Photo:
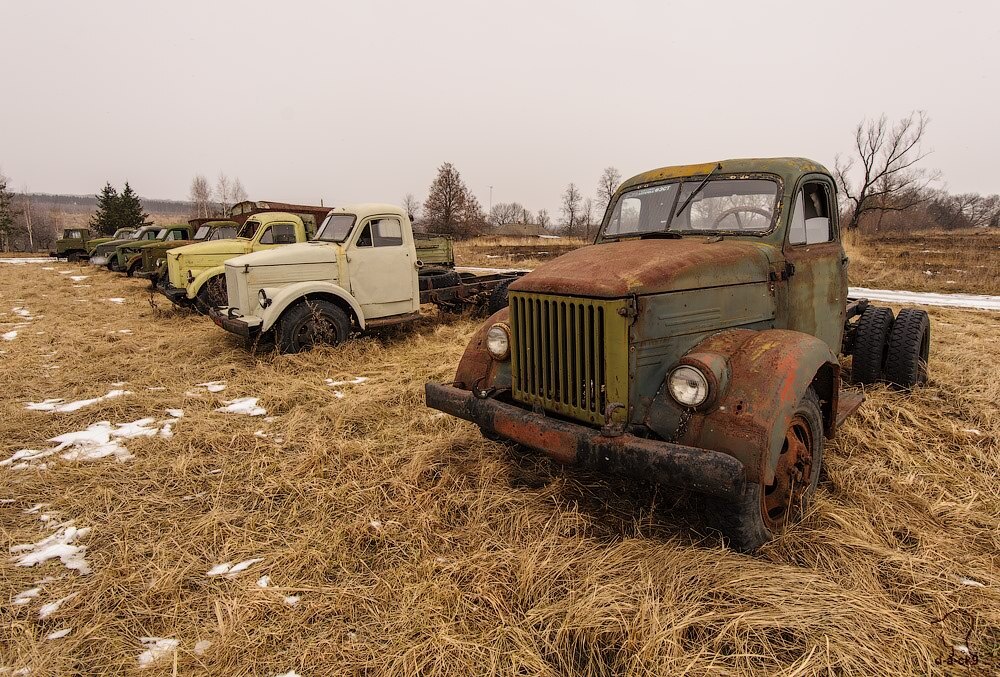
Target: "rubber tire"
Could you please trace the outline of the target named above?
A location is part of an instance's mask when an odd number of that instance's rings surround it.
[[[109,260],[107,266],[108,270],[112,272],[120,272],[121,268],[118,263],[118,259],[117,255],[113,255]]]
[[[195,298],[195,305],[197,310],[203,314],[207,314],[211,307],[218,306],[228,305],[228,292],[225,281],[225,275],[217,275],[205,281]],[[214,285],[222,285],[213,299]]]
[[[853,352],[852,379],[855,383],[869,385],[882,380],[888,347],[888,339],[894,323],[893,311],[889,308],[870,306],[862,313],[857,325]]]
[[[80,252],[73,252],[67,255],[67,262],[73,263],[78,262],[83,254]]]
[[[515,280],[511,279],[501,283],[491,291],[490,295],[487,302],[488,315],[493,315],[509,305],[508,290],[509,286]]]
[[[885,365],[885,380],[896,389],[908,390],[916,386],[925,384],[928,376],[927,365],[929,354],[930,332],[930,323],[928,314],[923,310],[908,308],[901,310],[892,328],[888,341],[888,353]]]
[[[455,271],[445,268],[423,268],[418,273],[418,282],[420,291],[426,291],[430,290],[456,286],[461,283],[461,276]]]
[[[142,265],[141,260],[135,263],[130,266],[126,272],[127,276],[131,278],[134,277],[136,272],[141,269]]]
[[[277,344],[280,352],[287,354],[300,352],[313,347],[314,343],[301,343],[298,334],[306,323],[318,316],[322,318],[333,327],[336,333],[336,341],[326,344],[336,346],[349,338],[351,324],[350,319],[343,309],[332,302],[322,299],[307,299],[296,304],[285,312],[279,320],[276,333],[277,337]]]
[[[748,483],[742,498],[734,503],[720,499],[710,499],[708,503],[709,512],[706,516],[709,523],[722,534],[730,548],[750,554],[775,538],[781,531],[773,532],[765,523],[762,516],[762,493],[765,487],[760,483]],[[813,440],[813,458],[810,482],[801,502],[802,512],[790,517],[784,528],[797,522],[808,507],[816,491],[822,466],[824,444],[823,421],[819,400],[814,390],[809,387],[791,416],[802,414],[809,424]]]

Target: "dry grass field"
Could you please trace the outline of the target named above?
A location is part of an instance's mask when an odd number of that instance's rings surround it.
[[[908,396],[878,387],[830,445],[815,506],[800,525],[754,557],[733,553],[704,531],[697,499],[561,467],[483,439],[473,426],[424,408],[422,383],[450,378],[477,319],[434,314],[416,325],[303,355],[252,354],[202,316],[172,310],[162,297],[151,300],[144,283],[83,266],[54,264],[0,265],[0,334],[17,331],[10,341],[0,338],[0,459],[19,458],[0,467],[0,674],[29,674],[337,675],[994,674],[1000,667],[1000,313],[932,309],[931,383]],[[216,411],[243,397],[258,398],[259,416]],[[96,446],[65,438],[58,452],[52,438],[89,429]],[[488,263],[485,250],[462,246],[463,263]],[[66,404],[115,391],[130,393],[77,408]]]

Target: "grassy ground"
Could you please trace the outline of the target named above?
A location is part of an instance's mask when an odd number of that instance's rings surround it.
[[[20,470],[0,466],[0,535],[5,549],[37,542],[67,521],[91,531],[79,537],[91,573],[67,569],[56,558],[32,568],[13,566],[20,553],[3,554],[0,585],[0,667],[32,669],[32,675],[137,672],[145,636],[178,641],[141,674],[428,674],[637,675],[688,674],[949,673],[948,656],[979,655],[974,673],[988,674],[1000,664],[1000,402],[998,314],[933,309],[932,383],[911,396],[876,388],[827,450],[826,469],[814,508],[800,526],[753,557],[732,553],[704,531],[693,499],[553,465],[483,439],[472,425],[430,411],[422,405],[422,385],[428,379],[449,380],[477,320],[436,315],[408,328],[299,356],[251,355],[205,318],[171,310],[161,297],[151,300],[144,283],[69,264],[0,265],[0,333],[18,331],[13,341],[0,340],[0,460],[22,449],[47,450],[48,439],[105,420],[117,424],[153,416],[158,431],[168,408],[183,410],[172,435],[126,439],[130,460],[69,461],[55,454]],[[98,397],[115,387],[134,393],[66,413],[27,411],[24,402]],[[256,396],[271,419],[215,412],[224,401]],[[216,565],[262,558],[234,577],[205,575]],[[41,591],[23,606],[5,603],[35,586]],[[345,380],[369,376],[365,383],[330,387],[323,379]],[[227,389],[214,394],[195,384],[223,380]],[[71,595],[44,620],[42,606]]]

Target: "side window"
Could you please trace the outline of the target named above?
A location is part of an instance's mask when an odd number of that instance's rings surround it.
[[[144,233],[143,239],[152,240],[156,238],[156,234],[157,234],[155,230],[151,230]]]
[[[370,225],[373,235],[373,243],[375,247],[395,246],[399,246],[403,244],[401,224],[399,220],[395,218],[381,218],[372,221]]]
[[[70,234],[70,238],[73,239],[82,239],[82,232],[78,231],[72,231]]]
[[[373,246],[371,222],[364,226],[356,241],[355,246],[360,247],[369,247]]]
[[[295,229],[293,224],[271,224],[265,231],[260,240],[260,244],[290,244],[295,242]]]
[[[166,241],[171,241],[176,240],[183,239],[184,235],[185,235],[183,231],[176,230],[172,230],[167,233]]]
[[[830,202],[827,187],[820,183],[808,183],[797,193],[794,203],[788,238],[789,244],[804,244],[808,245],[829,242],[833,239],[832,224],[830,216]]]

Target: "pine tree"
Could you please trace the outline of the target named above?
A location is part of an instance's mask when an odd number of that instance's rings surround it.
[[[0,174],[0,250],[7,251],[10,249],[14,235],[17,233],[17,228],[15,218],[19,212],[14,208],[14,195],[7,189],[7,178]]]
[[[463,182],[459,173],[452,164],[445,162],[438,170],[438,174],[432,183],[424,207],[424,220],[430,229],[438,232],[459,235],[469,235],[481,230],[484,220],[478,201]]]
[[[89,224],[92,230],[101,235],[112,235],[118,227],[119,197],[115,188],[108,182],[97,197],[97,207],[95,212],[92,216]]]
[[[143,207],[138,196],[131,188],[128,182],[126,181],[124,188],[118,198],[117,212],[118,218],[117,228],[126,227],[139,228],[143,226],[152,225],[152,223],[149,219],[149,214],[143,211]]]

